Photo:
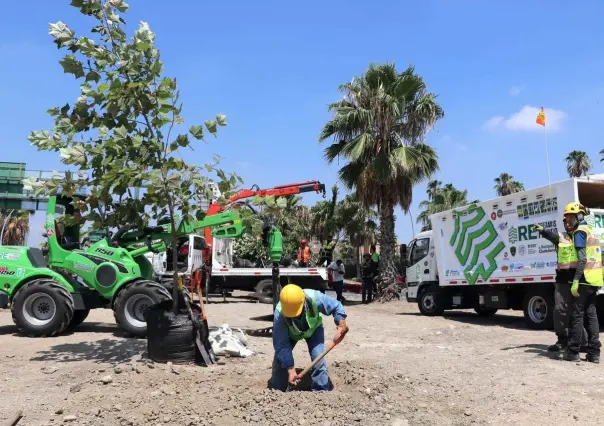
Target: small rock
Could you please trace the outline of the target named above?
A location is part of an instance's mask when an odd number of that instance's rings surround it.
[[[170,423],[171,419],[171,417],[167,415],[163,417],[163,422],[167,424],[168,423]]]
[[[70,393],[76,393],[80,391],[82,387],[82,385],[81,384],[77,384],[70,387]]]
[[[315,412],[314,415],[315,418],[319,419],[323,417],[323,412],[319,410]]]
[[[63,418],[63,422],[71,422],[77,420],[77,416],[75,415],[68,415]]]
[[[302,418],[300,418],[298,422],[299,425],[304,425],[306,424],[306,420]]]
[[[366,395],[370,395],[371,394],[371,390],[370,388],[366,388],[364,392],[365,392]]]
[[[153,362],[151,361],[147,361],[146,366],[151,369],[154,369],[155,366]]]
[[[467,416],[472,416],[472,414],[469,410],[465,410],[467,411],[464,411],[464,415]]]
[[[167,371],[171,372],[174,374],[179,375],[180,373],[176,367],[177,366],[174,366],[172,362],[168,362],[167,365]]]
[[[52,366],[46,366],[48,367],[43,367],[41,368],[41,372],[45,374],[52,374],[59,370],[57,369],[59,368]]]
[[[98,371],[96,372],[103,373],[107,370],[104,368],[100,368],[96,370]]]
[[[101,382],[106,385],[112,383],[113,381],[112,377],[109,375],[108,375],[101,378]]]
[[[121,411],[122,409],[122,408],[121,404],[117,404],[114,406],[114,410],[117,411]]]
[[[121,366],[118,365],[114,367],[114,373],[117,374],[121,374],[122,372],[123,371]]]
[[[391,417],[391,415],[387,413],[386,412],[385,417],[386,419],[390,419]]]
[[[55,412],[55,414],[59,415],[63,414],[64,410],[63,408],[58,408]]]
[[[13,358],[16,356],[14,355],[6,355],[6,358]]]
[[[153,397],[157,397],[161,395],[161,391],[153,391],[149,394]]]

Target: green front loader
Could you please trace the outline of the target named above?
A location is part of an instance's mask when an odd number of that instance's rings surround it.
[[[106,238],[100,240],[85,250],[80,248],[80,224],[64,226],[57,220],[59,214],[67,214],[77,218],[79,213],[74,210],[70,197],[53,196],[49,198],[45,225],[48,242],[48,263],[44,258],[40,249],[28,247],[0,246],[0,308],[11,307],[13,320],[20,331],[29,336],[54,336],[83,322],[92,308],[109,308],[113,310],[116,323],[128,333],[137,336],[146,336],[145,310],[152,305],[172,299],[169,289],[153,280],[153,268],[144,254],[150,251],[163,251],[170,242],[170,233],[160,227],[151,227],[128,232],[129,241],[139,247],[115,247],[112,241]],[[219,218],[213,217],[193,223],[181,221],[178,225],[179,236],[210,226],[215,227],[211,233],[217,238],[237,238],[245,231],[238,216],[232,212],[226,212]]]

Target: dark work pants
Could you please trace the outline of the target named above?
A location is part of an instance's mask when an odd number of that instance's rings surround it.
[[[585,326],[587,333],[588,340],[587,347],[587,353],[593,355],[599,355],[601,344],[599,338],[599,326],[596,307],[596,298],[599,287],[579,284],[579,297],[573,298],[573,302],[569,333],[570,334],[568,348],[569,352],[573,354],[578,354],[581,346],[583,334],[583,327]]]
[[[554,314],[554,330],[558,339],[558,343],[565,345],[568,343],[570,322],[574,298],[570,292],[571,284],[567,283],[555,283],[555,292],[554,297],[555,301]],[[587,333],[584,328],[581,346],[587,346]]]
[[[363,278],[362,281],[362,302],[364,303],[368,303],[372,302],[373,290],[373,280],[370,278]]]
[[[333,281],[333,288],[335,291],[337,296],[337,300],[339,301],[343,301],[343,296],[344,282],[342,281]]]

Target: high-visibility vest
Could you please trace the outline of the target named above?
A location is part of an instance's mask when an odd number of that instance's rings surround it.
[[[578,260],[576,249],[573,242],[571,238],[568,234],[564,233],[559,233],[559,241],[557,253],[557,270],[563,270],[576,269]]]
[[[379,263],[380,259],[380,255],[376,252],[377,253],[373,253],[371,256],[372,261],[376,263]]]
[[[580,225],[576,231],[584,231],[587,235],[587,239],[586,254],[587,260],[584,271],[584,275],[587,282],[590,286],[602,287],[604,284],[604,279],[602,271],[602,254],[599,239],[593,234],[591,226],[587,225]]]
[[[310,257],[310,248],[307,246],[303,248],[299,247],[297,261],[300,262],[302,261],[307,263],[309,261]]]
[[[287,325],[290,338],[296,341],[304,339],[309,339],[322,324],[322,317],[317,307],[315,296],[316,294],[314,290],[304,290],[305,296],[304,308],[305,318],[309,328],[305,331],[300,331],[291,318],[284,318]],[[276,308],[278,312],[281,312],[281,303],[279,302]]]

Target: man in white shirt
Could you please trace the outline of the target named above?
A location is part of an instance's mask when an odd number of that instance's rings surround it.
[[[328,270],[331,271],[333,280],[333,287],[335,291],[337,296],[337,300],[341,302],[344,300],[342,295],[344,286],[344,281],[343,283],[344,278],[345,268],[341,260],[337,260],[336,262],[332,262],[328,267]]]

